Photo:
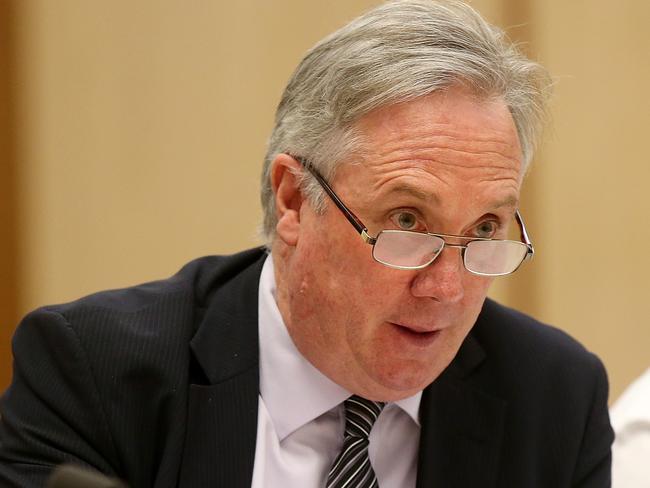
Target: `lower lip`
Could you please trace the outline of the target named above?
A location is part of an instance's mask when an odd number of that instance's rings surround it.
[[[413,346],[424,348],[431,346],[441,334],[439,330],[428,332],[416,332],[408,328],[395,324],[391,324],[396,332],[400,335],[401,338]]]

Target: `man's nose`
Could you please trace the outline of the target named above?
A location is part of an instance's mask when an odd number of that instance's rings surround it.
[[[433,263],[419,271],[412,282],[411,287],[412,294],[417,297],[429,297],[441,302],[450,303],[454,303],[460,301],[463,297],[464,293],[463,282],[463,276],[466,271],[463,264],[460,249],[452,247],[445,247],[441,253]]]

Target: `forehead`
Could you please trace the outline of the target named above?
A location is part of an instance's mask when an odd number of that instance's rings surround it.
[[[516,162],[520,161],[522,156],[515,125],[506,103],[500,98],[481,98],[461,87],[451,87],[415,100],[379,108],[360,118],[355,125],[368,144],[364,149],[372,154],[374,149],[381,154],[391,150],[407,150],[419,142],[425,151],[428,142],[430,149],[443,148],[448,144],[450,149],[455,149],[454,142],[468,145],[467,149],[470,153],[472,148],[494,151]]]
[[[521,180],[521,163],[522,155],[514,122],[506,104],[499,98],[478,98],[464,89],[456,87],[411,101],[378,109],[361,118],[355,127],[361,135],[363,147],[360,156],[361,170],[350,169],[348,176],[365,177],[365,190],[371,193],[409,193],[416,197],[432,201],[462,197],[466,202],[468,198],[488,200],[492,198],[517,202]]]

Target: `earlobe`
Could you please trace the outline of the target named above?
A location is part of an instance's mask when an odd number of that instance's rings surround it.
[[[295,246],[298,241],[300,226],[300,211],[303,201],[302,194],[299,187],[299,180],[297,174],[301,171],[301,167],[297,161],[287,154],[278,154],[272,163],[271,178],[271,182],[275,198],[276,214],[278,221],[276,227],[276,235],[286,244],[290,246]]]

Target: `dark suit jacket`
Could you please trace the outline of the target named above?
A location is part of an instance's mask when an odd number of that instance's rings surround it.
[[[0,402],[0,486],[41,487],[53,466],[68,461],[89,465],[105,473],[126,479],[132,487],[246,487],[251,483],[255,449],[259,385],[258,360],[258,284],[264,253],[258,248],[230,257],[208,257],[191,262],[172,278],[132,288],[96,294],[73,303],[43,308],[28,315],[17,329],[13,342],[15,361],[14,380]],[[609,487],[611,430],[607,410],[607,378],[600,360],[562,332],[487,300],[477,322],[450,366],[424,393],[420,410],[422,425],[417,487]]]

